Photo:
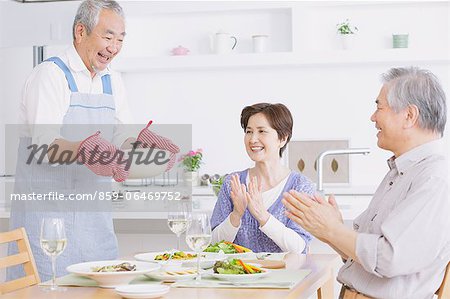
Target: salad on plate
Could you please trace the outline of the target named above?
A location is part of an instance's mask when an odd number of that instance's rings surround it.
[[[134,256],[136,260],[141,261],[157,263],[165,267],[177,265],[177,266],[181,266],[189,267],[196,264],[197,254],[194,252],[172,251],[168,250],[170,251],[155,252],[139,253]],[[205,269],[206,268],[211,268],[217,260],[222,260],[226,257],[216,256],[207,256],[207,253],[202,253],[200,256],[200,267]]]
[[[204,251],[204,252],[217,253],[223,252],[225,254],[235,254],[248,253],[252,252],[252,250],[248,248],[235,244],[231,242],[226,241],[222,241],[209,245]]]
[[[259,265],[245,263],[239,259],[232,259],[228,261],[219,261],[214,264],[213,270],[212,277],[222,280],[226,280],[234,283],[240,283],[247,282],[259,279],[268,275],[270,271],[261,269]]]
[[[173,260],[189,260],[193,259],[197,257],[197,254],[190,253],[186,253],[182,251],[177,251],[172,254],[168,252],[165,252],[161,254],[156,255],[154,258],[155,261],[166,261],[170,259]]]
[[[244,274],[256,274],[265,272],[266,271],[254,265],[245,263],[242,260],[238,259],[231,259],[233,260],[225,261],[217,261],[214,266],[213,268],[213,272],[217,274],[231,274],[235,275]]]

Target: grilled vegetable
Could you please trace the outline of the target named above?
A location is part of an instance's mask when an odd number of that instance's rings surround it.
[[[248,248],[226,241],[223,242],[230,245],[231,245],[235,248],[238,253],[253,252]]]

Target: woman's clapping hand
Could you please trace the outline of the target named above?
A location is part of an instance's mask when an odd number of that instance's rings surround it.
[[[248,208],[250,212],[259,222],[260,226],[264,226],[264,225],[268,220],[270,216],[269,212],[267,210],[264,206],[262,195],[262,184],[258,182],[256,175],[249,181],[249,189],[246,193]]]
[[[240,183],[238,175],[234,174],[231,178],[231,197],[233,204],[233,210],[230,216],[230,220],[235,227],[238,227],[240,224],[240,220],[244,214],[247,207],[247,202],[246,193],[247,193],[245,185]]]

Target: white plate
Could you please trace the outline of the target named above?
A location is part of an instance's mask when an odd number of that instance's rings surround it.
[[[258,259],[265,260],[269,260],[282,261],[284,258],[288,253],[289,252],[257,252],[259,253],[255,253],[255,258]]]
[[[238,253],[230,254],[226,254],[222,252],[217,253],[211,252],[203,252],[202,254],[206,255],[207,258],[219,260],[224,257],[227,259],[252,259],[256,258],[256,256],[254,252]]]
[[[163,261],[155,260],[155,256],[170,252],[169,251],[165,251],[163,252],[153,252],[137,254],[134,257],[136,260],[141,261],[157,263],[161,265],[164,269],[167,266],[187,266],[185,267],[196,266],[197,258],[181,260],[175,260]],[[226,257],[216,256],[210,256],[205,253],[201,253],[200,264],[200,268],[208,268],[212,267],[217,260],[222,260]],[[197,254],[194,252],[186,252],[184,253]]]
[[[159,160],[167,160],[170,156],[171,152],[159,149],[143,148],[139,148],[134,150],[134,152],[131,165],[130,166],[128,179],[134,179],[151,178],[159,175],[165,172],[167,168],[167,163],[159,165],[152,161],[158,152],[161,157],[163,151],[165,155],[165,159],[159,158]],[[131,149],[125,151],[124,159],[128,158]],[[136,163],[138,158],[141,160],[139,164]],[[146,163],[146,161],[151,161],[151,163]],[[150,153],[149,152],[150,150],[154,150]]]
[[[166,250],[168,251],[156,252],[152,252],[136,254],[134,257],[136,260],[150,262],[158,263],[164,265],[169,264],[176,265],[180,265],[184,262],[194,260],[192,261],[196,261],[196,257],[191,259],[171,259],[167,261],[161,260],[155,260],[156,255],[162,255],[166,253],[170,253],[172,251],[170,250]],[[197,253],[193,252],[186,251],[183,253],[190,254],[195,254]]]
[[[233,282],[247,282],[256,280],[266,276],[271,272],[268,270],[264,269],[264,272],[255,274],[224,274],[212,273],[211,276],[219,279],[228,281]]]
[[[135,299],[154,298],[158,298],[169,292],[170,288],[165,285],[159,285],[139,284],[134,285],[126,285],[118,287],[114,290],[121,296],[125,298]]]
[[[137,261],[115,260],[108,261],[97,261],[81,263],[72,265],[67,267],[66,269],[68,272],[83,276],[86,276],[98,282],[100,287],[109,288],[113,288],[118,286],[127,284],[136,277],[143,274],[158,270],[160,267],[160,265],[154,263],[150,263]],[[131,264],[136,265],[136,271],[120,272],[93,272],[92,269],[94,267],[101,267],[111,265],[115,265],[126,262]]]
[[[159,271],[155,271],[150,273],[144,274],[147,276],[151,278],[167,282],[172,282],[192,279],[196,277],[196,273],[183,273],[184,272],[188,270],[194,270],[192,271],[196,272],[196,269],[192,268],[181,267],[177,266],[173,266]]]

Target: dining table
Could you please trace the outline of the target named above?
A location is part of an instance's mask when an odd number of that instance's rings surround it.
[[[333,269],[340,256],[334,254],[296,254],[290,253],[284,256],[285,268],[292,270],[308,270],[309,274],[290,289],[270,288],[230,288],[226,286],[222,286],[218,288],[200,288],[196,287],[188,288],[183,288],[171,287],[169,292],[161,297],[166,299],[179,298],[185,299],[206,298],[222,299],[220,298],[253,298],[264,299],[294,298],[305,299],[316,294],[319,299],[334,299],[334,289],[335,275]],[[1,296],[2,299],[77,299],[123,298],[113,289],[94,287],[68,286],[64,292],[57,292],[45,291],[40,285],[35,285],[14,291]]]

